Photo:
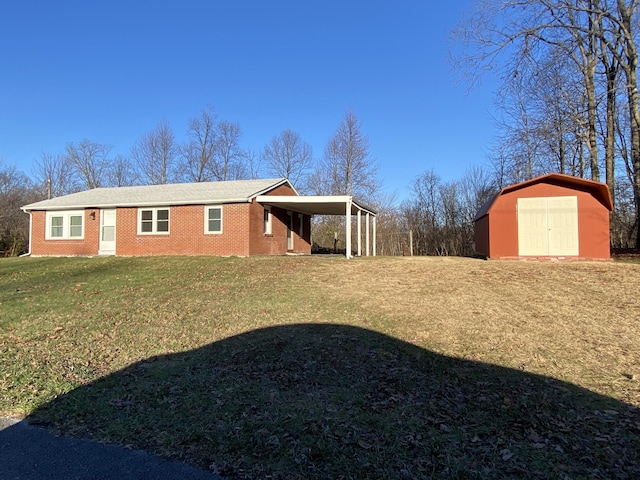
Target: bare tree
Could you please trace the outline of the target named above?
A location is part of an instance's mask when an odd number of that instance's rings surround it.
[[[348,111],[335,132],[328,142],[325,149],[324,161],[319,164],[314,175],[319,184],[315,187],[334,194],[343,194],[352,195],[367,201],[371,201],[381,185],[377,172],[377,165],[374,158],[369,154],[369,139],[363,134],[360,122],[353,111]]]
[[[24,173],[19,171],[13,166],[7,166],[0,158],[0,256],[16,256],[26,251],[28,244],[28,227],[29,223],[28,216],[21,211],[20,207],[40,199],[41,197],[29,178]]]
[[[248,177],[244,163],[245,153],[241,147],[240,141],[242,136],[242,132],[239,124],[224,120],[218,123],[216,127],[216,137],[212,167],[213,178],[218,181],[235,180]]]
[[[291,180],[294,185],[301,185],[305,184],[305,177],[312,165],[313,159],[312,149],[311,145],[303,141],[298,133],[290,129],[286,129],[277,136],[274,136],[268,144],[263,149],[262,157],[267,163],[269,172],[275,176],[280,177],[285,177]]]
[[[348,111],[325,147],[324,157],[308,177],[309,192],[316,195],[352,195],[370,204],[375,204],[375,195],[378,191],[381,183],[377,175],[377,166],[375,161],[369,153],[369,141],[362,131],[360,122],[353,112]],[[329,247],[336,235],[341,238],[346,228],[343,219],[336,217],[328,217],[320,216],[315,218],[314,241],[319,243],[323,247]]]
[[[575,83],[575,70],[559,51],[551,50],[548,57],[542,58],[532,64],[524,63],[517,74],[505,81],[498,95],[496,120],[501,132],[496,145],[500,152],[496,157],[502,160],[503,180],[514,183],[553,171],[583,176],[588,167],[583,162],[587,136],[586,101],[581,83]]]
[[[42,152],[40,159],[35,160],[32,174],[36,184],[38,185],[44,198],[51,198],[60,196],[79,191],[81,188],[76,179],[75,170],[66,157],[58,155]]]
[[[104,186],[108,181],[109,171],[110,165],[107,157],[111,149],[111,146],[99,144],[83,138],[79,143],[75,144],[71,142],[67,144],[65,156],[68,162],[75,170],[79,179],[85,188],[90,189],[98,188]]]
[[[459,182],[460,187],[459,192],[459,200],[461,207],[461,221],[466,224],[472,229],[473,225],[473,220],[480,209],[486,202],[494,197],[498,193],[500,189],[491,174],[485,168],[476,165],[468,168]]]
[[[199,116],[190,120],[188,131],[188,140],[181,148],[181,156],[183,160],[183,168],[184,172],[183,176],[186,181],[197,182],[212,181],[214,177],[217,141],[217,133],[216,116],[212,107],[209,107],[202,111]]]
[[[176,174],[176,165],[177,147],[174,141],[174,135],[172,130],[167,121],[162,121],[155,129],[143,135],[133,147],[130,155],[137,167],[140,182],[144,184],[165,184],[174,181]]]
[[[638,13],[639,4],[633,0],[626,1],[616,0],[617,14],[606,17],[612,23],[614,31],[619,32],[621,49],[619,54],[618,45],[609,42],[607,46],[610,52],[615,55],[621,69],[624,73],[626,80],[627,103],[629,120],[630,153],[630,160],[628,164],[631,168],[632,185],[635,203],[636,231],[636,248],[640,248],[640,109],[639,105],[640,97],[638,86],[637,69],[639,64],[638,51],[636,44]]]
[[[261,156],[258,151],[252,148],[248,148],[243,150],[244,161],[245,169],[247,172],[247,177],[250,179],[257,179],[261,177],[262,167]]]
[[[495,195],[497,189],[488,172],[479,167],[472,167],[466,171],[464,177],[459,181],[443,182],[433,170],[428,170],[415,179],[412,188],[412,197],[401,205],[401,211],[404,216],[407,227],[413,234],[414,253],[420,255],[473,255],[473,220],[481,206]]]
[[[391,194],[379,193],[376,197],[376,202],[374,206],[377,212],[376,223],[376,249],[378,255],[397,255],[408,254],[407,245],[408,231],[406,220],[397,204],[398,204],[397,198],[395,194]]]
[[[126,156],[120,154],[115,156],[111,163],[111,167],[109,170],[109,176],[108,185],[114,187],[119,187],[135,185],[136,183],[136,173],[130,161]]]

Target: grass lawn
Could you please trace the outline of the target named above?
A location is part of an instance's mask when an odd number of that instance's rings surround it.
[[[453,478],[640,478],[640,264],[617,262],[554,263],[485,261],[457,258],[371,258],[355,259],[308,257],[223,258],[209,257],[112,258],[29,258],[0,260],[0,414],[29,418],[60,433],[145,449],[168,458],[183,460],[232,479]]]

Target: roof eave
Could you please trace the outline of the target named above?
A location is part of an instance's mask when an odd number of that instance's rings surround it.
[[[546,181],[554,181],[583,186],[596,195],[599,200],[609,211],[613,211],[613,204],[610,192],[608,187],[605,183],[564,174],[556,173],[550,173],[503,188],[497,196],[507,193],[525,188],[532,185]]]
[[[254,193],[249,197],[249,201],[274,189],[287,183],[291,189],[292,189],[296,196],[300,195],[290,181],[286,178],[281,178],[279,181]]]
[[[234,203],[250,203],[252,198],[242,197],[241,198],[207,199],[173,202],[120,202],[89,204],[79,204],[59,206],[51,206],[35,207],[28,205],[20,208],[27,213],[34,211],[56,211],[69,210],[88,209],[95,208],[99,209],[104,208],[129,208],[152,207],[178,206],[185,205],[208,205]]]

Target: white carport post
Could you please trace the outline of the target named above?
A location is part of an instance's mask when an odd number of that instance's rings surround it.
[[[368,211],[366,214],[366,226],[365,233],[366,237],[365,238],[366,252],[366,256],[368,257],[370,253],[370,230],[369,228],[370,214]]]
[[[346,255],[345,255],[347,259],[351,258],[351,216],[352,198],[348,196],[346,203]]]
[[[357,214],[357,254],[359,257],[362,256],[362,251],[361,238],[362,234],[361,229],[361,211],[362,210],[358,209]]]
[[[376,256],[376,218],[375,214],[372,218],[373,234],[373,256]]]

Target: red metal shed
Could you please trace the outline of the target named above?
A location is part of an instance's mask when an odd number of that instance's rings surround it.
[[[567,175],[552,173],[504,188],[497,195],[482,206],[474,219],[475,252],[488,258],[556,258],[579,259],[610,259],[609,213],[613,208],[610,193],[606,184]]]

